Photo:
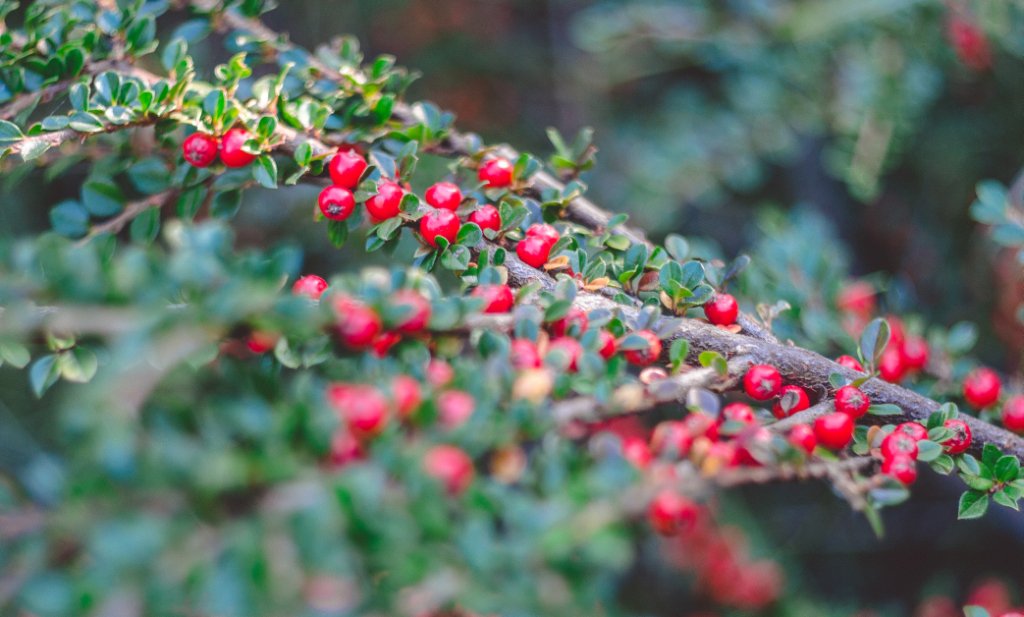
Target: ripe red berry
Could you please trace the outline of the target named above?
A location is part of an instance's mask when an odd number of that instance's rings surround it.
[[[617,351],[617,341],[616,337],[606,330],[600,330],[598,337],[598,353],[606,360],[607,360],[614,356]]]
[[[834,412],[820,417],[816,419],[813,426],[815,437],[820,445],[833,450],[840,450],[848,445],[852,439],[854,430],[854,423],[852,417],[846,413]]]
[[[578,340],[567,336],[563,336],[553,339],[549,346],[549,351],[557,351],[564,355],[567,359],[568,364],[566,366],[570,372],[575,372],[578,368],[579,359],[584,350]]]
[[[388,422],[388,410],[389,406],[387,398],[373,386],[366,385],[332,384],[327,391],[328,400],[345,423],[352,435],[362,439],[374,436],[382,431]]]
[[[246,343],[248,349],[253,353],[259,355],[268,352],[274,348],[279,338],[278,334],[272,332],[260,331],[252,331],[248,337]]]
[[[560,234],[554,226],[542,223],[537,223],[530,226],[527,230],[525,236],[528,238],[536,237],[541,239],[550,247],[554,245],[560,238]]]
[[[375,356],[379,358],[385,357],[392,347],[401,341],[401,336],[396,332],[390,331],[388,332],[382,332],[375,337],[371,344]]]
[[[513,166],[508,160],[501,158],[497,158],[486,161],[482,164],[478,171],[478,179],[485,184],[485,188],[503,188],[509,186],[512,182],[513,170]]]
[[[238,168],[246,166],[252,163],[257,156],[242,149],[245,142],[252,138],[251,134],[246,130],[242,128],[232,128],[225,133],[221,139],[220,158],[225,166],[233,168]]]
[[[450,182],[440,182],[433,185],[427,189],[424,196],[428,204],[436,208],[451,210],[453,211],[457,209],[461,203],[463,197],[458,186]]]
[[[1001,416],[1003,425],[1009,430],[1015,432],[1024,432],[1024,396],[1017,395],[1009,398],[1004,405]]]
[[[884,438],[881,443],[880,448],[880,452],[885,460],[898,456],[906,456],[916,460],[918,453],[918,449],[917,440],[911,436],[899,431],[895,431]]]
[[[370,346],[381,331],[382,325],[380,318],[374,310],[357,300],[345,297],[337,297],[334,304],[334,311],[338,320],[337,331],[341,342],[350,347],[358,349]]]
[[[738,303],[732,295],[724,293],[717,293],[713,299],[704,305],[704,312],[709,322],[715,325],[727,326],[735,323],[739,310]]]
[[[516,254],[526,264],[539,269],[548,261],[550,253],[551,246],[542,238],[534,236],[528,236],[519,242],[516,246]]]
[[[855,358],[849,355],[842,355],[836,358],[836,363],[846,368],[860,372],[864,372],[864,369],[860,362]]]
[[[335,432],[332,437],[330,449],[329,462],[336,467],[341,467],[364,458],[366,453],[362,443],[358,440],[349,432],[343,429]]]
[[[458,217],[453,211],[437,209],[429,212],[420,219],[420,232],[427,244],[435,248],[438,246],[437,238],[445,238],[450,246],[457,238],[460,227],[460,222]]]
[[[986,367],[982,367],[972,371],[965,379],[963,386],[963,395],[967,402],[973,407],[980,409],[987,407],[998,401],[1001,391],[1001,384],[999,376],[993,370]]]
[[[431,317],[431,304],[421,293],[409,289],[396,291],[392,298],[392,305],[407,307],[403,317],[396,327],[399,332],[410,334],[419,332],[425,329]]]
[[[780,398],[774,405],[772,409],[773,415],[777,418],[781,419],[807,409],[810,407],[809,397],[804,389],[796,385],[786,385],[781,388],[779,396]],[[788,409],[784,408],[783,402],[791,392],[792,405]]]
[[[836,411],[849,415],[852,419],[857,419],[866,414],[870,405],[870,398],[858,388],[851,385],[847,385],[836,390],[834,404]]]
[[[510,350],[510,361],[513,367],[517,369],[529,369],[541,367],[541,358],[537,346],[534,342],[527,339],[515,339],[511,341]]]
[[[552,334],[557,337],[563,336],[570,334],[577,337],[583,334],[588,328],[589,321],[587,312],[579,308],[571,307],[567,315],[552,322],[549,327]]]
[[[475,409],[475,401],[471,394],[458,390],[447,390],[439,395],[437,401],[438,418],[442,426],[448,429],[454,429],[463,425],[472,415]]]
[[[428,382],[435,388],[442,388],[451,382],[454,377],[454,371],[450,364],[444,360],[435,358],[428,362],[426,370],[426,377]]]
[[[315,300],[319,299],[328,286],[328,283],[322,278],[316,275],[305,275],[296,280],[292,287],[293,294],[298,295],[304,295]]]
[[[752,407],[744,403],[738,402],[727,404],[721,411],[721,422],[738,422],[744,424],[756,424],[757,420]]]
[[[963,420],[955,419],[945,421],[944,426],[954,432],[953,436],[942,442],[945,452],[951,455],[956,455],[961,454],[969,449],[972,441],[972,434],[970,428]]]
[[[391,393],[397,414],[402,419],[407,419],[418,409],[422,401],[422,395],[419,382],[415,379],[407,375],[399,375],[392,379],[391,386]]]
[[[928,432],[926,428],[918,422],[909,421],[900,424],[896,428],[896,432],[898,432],[909,436],[916,441],[920,441],[928,438]]]
[[[878,363],[878,367],[879,373],[882,379],[891,383],[897,383],[901,381],[905,375],[907,368],[905,364],[899,348],[890,344],[882,353]]]
[[[782,386],[782,378],[777,369],[769,365],[752,365],[745,374],[743,382],[746,394],[755,400],[764,401],[777,396]]]
[[[193,166],[203,168],[209,166],[216,159],[218,151],[218,141],[214,136],[204,133],[197,132],[190,135],[186,138],[182,144],[182,150],[184,159]]]
[[[647,468],[653,456],[647,443],[640,437],[625,437],[622,441],[622,456],[635,467],[639,469],[643,469]]]
[[[898,454],[894,456],[884,459],[881,468],[881,473],[885,475],[893,478],[905,485],[909,485],[915,482],[917,478],[917,469],[915,459],[909,456]]]
[[[647,344],[645,348],[625,350],[624,355],[628,362],[636,366],[648,366],[656,362],[660,356],[662,351],[662,344],[660,339],[650,330],[641,330],[634,333],[644,338]]]
[[[495,232],[500,232],[502,223],[499,211],[495,206],[489,204],[485,204],[480,206],[470,213],[468,220],[481,228],[481,230],[491,230]]]
[[[653,498],[648,507],[648,519],[653,529],[658,533],[664,536],[673,536],[691,527],[696,521],[698,514],[697,505],[672,490],[666,489],[660,492]]]
[[[907,336],[902,347],[902,352],[903,364],[911,371],[921,370],[925,368],[928,362],[929,356],[929,348],[927,342],[922,338],[915,336]]]
[[[441,482],[448,493],[452,495],[458,495],[465,491],[473,480],[474,470],[472,461],[467,454],[457,447],[448,445],[437,445],[428,450],[423,459],[423,468],[426,474]]]
[[[331,158],[328,168],[333,185],[347,189],[355,189],[368,166],[367,162],[358,152],[351,150],[340,150]]]
[[[809,455],[813,452],[817,444],[817,439],[811,426],[804,424],[796,424],[790,431],[788,437],[789,443],[795,448],[804,452]]]
[[[366,210],[373,222],[381,222],[399,215],[401,203],[405,193],[401,186],[394,182],[384,181],[378,185],[377,193],[369,198],[366,202]]]
[[[353,213],[355,206],[355,201],[353,195],[349,190],[335,186],[328,186],[323,189],[319,195],[318,202],[320,211],[327,219],[340,221],[345,220]]]
[[[693,438],[686,425],[683,421],[669,420],[658,423],[653,432],[651,439],[651,450],[655,455],[660,456],[667,454],[677,459],[688,455],[692,444]]]
[[[483,313],[505,313],[510,311],[514,304],[514,296],[510,288],[504,284],[494,284],[492,285],[483,285],[479,286],[472,291],[471,296],[484,299],[484,303]]]

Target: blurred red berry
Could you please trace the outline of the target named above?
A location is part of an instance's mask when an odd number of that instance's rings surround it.
[[[885,460],[898,456],[906,456],[912,459],[916,460],[918,455],[918,440],[907,434],[899,431],[895,431],[884,438],[880,445],[880,452]]]
[[[399,375],[391,380],[391,393],[395,408],[399,418],[406,419],[410,417],[419,407],[422,401],[422,396],[420,384],[417,380],[407,375]]]
[[[583,334],[587,329],[589,321],[587,312],[577,307],[572,307],[567,314],[563,317],[551,322],[549,327],[553,336],[563,336],[570,334],[577,337]]]
[[[917,467],[914,458],[902,454],[898,454],[894,456],[884,459],[881,468],[881,473],[895,479],[905,485],[909,485],[915,482],[917,478]]]
[[[292,287],[292,293],[296,295],[303,295],[315,300],[319,299],[329,285],[324,279],[316,275],[305,275],[296,280]]]
[[[902,347],[902,355],[903,363],[910,371],[922,370],[926,367],[929,357],[929,348],[927,342],[920,337],[914,336],[907,336]]]
[[[947,22],[947,35],[960,61],[965,65],[976,71],[981,71],[990,67],[992,59],[987,37],[982,29],[975,23],[963,16],[955,14],[951,14]]]
[[[861,363],[855,358],[849,355],[842,355],[836,358],[836,363],[846,368],[860,372],[864,372],[864,369]]]
[[[648,519],[653,529],[658,533],[665,536],[675,535],[691,527],[696,521],[698,514],[697,506],[689,500],[673,491],[667,489],[658,493],[651,501],[648,508]]]
[[[579,341],[571,337],[565,336],[553,339],[549,345],[549,351],[557,351],[566,356],[567,362],[566,369],[572,372],[578,370],[578,365],[579,359],[583,352],[583,349]]]
[[[891,344],[883,351],[878,363],[878,370],[882,379],[891,383],[897,383],[901,381],[905,375],[907,368],[904,362],[902,352]]]
[[[403,289],[396,292],[392,297],[392,305],[406,307],[406,313],[400,322],[396,325],[396,329],[400,332],[409,334],[421,332],[426,328],[431,316],[431,304],[423,295],[416,291],[409,289]]]
[[[986,366],[974,370],[965,378],[963,386],[963,396],[972,407],[980,409],[990,406],[998,401],[1001,391],[1001,381],[996,372]]]
[[[1024,432],[1024,396],[1017,395],[1009,398],[1004,405],[1001,416],[1003,425],[1009,430],[1015,432]]]
[[[384,429],[388,421],[389,404],[387,398],[377,388],[368,385],[332,384],[327,391],[328,400],[339,416],[345,423],[352,435],[362,439],[374,436]]]
[[[353,348],[364,348],[370,346],[382,329],[381,320],[375,311],[361,302],[347,297],[340,296],[335,299],[334,306],[334,311],[338,320],[337,331],[342,343]]]
[[[606,361],[615,355],[617,351],[617,341],[616,337],[606,330],[600,330],[598,337],[598,352]]]
[[[684,422],[675,420],[667,420],[659,423],[652,433],[650,446],[653,453],[658,456],[669,455],[676,459],[688,456],[693,438]]]
[[[815,436],[819,444],[831,450],[840,450],[847,446],[853,438],[854,424],[852,417],[846,413],[834,412],[820,417],[815,420],[813,427]]]
[[[721,411],[721,422],[738,422],[744,424],[756,424],[757,420],[752,407],[744,403],[738,402],[727,404]]]
[[[645,348],[625,350],[624,355],[628,362],[637,366],[648,366],[656,362],[660,356],[662,351],[662,344],[660,339],[650,330],[641,330],[634,333],[645,339],[646,344]]]
[[[273,350],[279,338],[278,334],[272,332],[258,331],[251,332],[246,341],[246,345],[250,352],[259,355],[267,352]]]
[[[473,463],[467,454],[457,447],[448,445],[436,445],[426,452],[423,461],[423,467],[426,474],[438,480],[450,495],[458,495],[465,491],[472,482],[474,475]]]
[[[875,300],[876,290],[871,284],[865,281],[853,281],[843,286],[838,293],[836,301],[836,306],[840,311],[853,313],[866,316],[872,314],[875,309]]]
[[[900,424],[896,428],[896,432],[898,432],[909,436],[916,441],[920,441],[928,438],[928,432],[926,428],[918,422],[909,421]]]
[[[510,361],[513,367],[519,369],[528,369],[540,367],[542,362],[537,346],[534,342],[527,339],[512,339],[510,347]]]
[[[797,424],[789,431],[788,440],[791,445],[809,455],[813,452],[817,444],[817,439],[811,426],[804,424]]]
[[[441,425],[448,429],[454,429],[459,427],[469,420],[475,409],[475,401],[471,394],[458,390],[447,390],[438,395],[437,401],[438,417]]]
[[[514,304],[514,296],[511,289],[506,284],[494,284],[490,285],[482,285],[477,287],[471,292],[471,296],[477,298],[482,298],[485,302],[483,312],[488,314],[509,312],[512,308]]]

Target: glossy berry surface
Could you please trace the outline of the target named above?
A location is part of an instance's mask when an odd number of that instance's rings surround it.
[[[373,222],[380,222],[399,216],[401,203],[405,192],[396,182],[384,181],[378,185],[377,193],[369,198],[365,204],[367,212]]]
[[[834,404],[836,411],[849,415],[855,420],[866,414],[870,406],[870,398],[855,386],[847,385],[838,389],[835,394]]]
[[[365,159],[359,154],[352,150],[339,150],[331,159],[328,168],[332,183],[336,186],[352,190],[358,186],[360,180],[368,165]]]
[[[491,230],[495,232],[500,232],[502,223],[499,211],[495,206],[489,204],[485,204],[478,207],[469,215],[468,220],[481,228],[481,230]]]
[[[895,431],[884,438],[880,445],[880,454],[886,459],[898,456],[906,456],[916,460],[918,453],[918,440],[909,435],[899,431]]]
[[[861,363],[855,358],[849,355],[842,355],[835,359],[837,363],[842,366],[849,369],[860,372],[864,372],[864,369]]]
[[[458,217],[453,211],[436,209],[428,213],[421,218],[419,224],[420,232],[427,244],[436,248],[438,245],[437,238],[444,238],[451,245],[455,242],[461,225]]]
[[[808,454],[812,453],[817,445],[817,439],[811,426],[804,424],[797,424],[790,431],[787,438],[788,442],[795,448]]]
[[[649,522],[655,531],[664,536],[673,536],[690,527],[696,522],[698,512],[697,507],[693,502],[673,491],[667,489],[658,493],[649,504],[647,513]]]
[[[778,395],[781,389],[782,383],[781,375],[775,367],[768,365],[752,365],[744,376],[743,383],[746,394],[755,400],[762,401],[768,400]]]
[[[525,235],[528,238],[539,238],[545,242],[549,247],[554,245],[560,239],[560,235],[556,228],[550,224],[540,223],[529,226]]]
[[[231,168],[237,168],[244,167],[252,163],[257,156],[242,149],[245,142],[252,138],[251,134],[243,128],[234,128],[227,131],[222,137],[220,151],[220,158],[224,165]]]
[[[355,206],[355,202],[353,194],[347,189],[335,186],[328,186],[321,191],[318,198],[318,203],[320,211],[326,219],[340,221],[345,220],[350,217],[354,210]]]
[[[709,322],[715,325],[727,326],[735,323],[739,312],[739,307],[737,302],[732,295],[724,293],[718,293],[711,301],[703,306],[704,312]]]
[[[974,370],[965,378],[963,388],[963,396],[970,405],[978,409],[988,407],[998,401],[1001,391],[1001,382],[999,377],[993,370],[986,367],[982,367]]]
[[[795,385],[785,385],[780,389],[779,400],[773,406],[772,411],[774,416],[780,419],[794,414],[800,411],[807,410],[810,406],[810,401],[807,393],[802,387]],[[787,395],[790,395],[787,402],[791,402],[791,406],[787,409],[782,403],[787,400]]]
[[[637,335],[644,338],[646,342],[646,347],[639,349],[632,349],[624,351],[624,355],[629,363],[638,366],[648,366],[656,362],[660,356],[662,351],[662,344],[660,339],[651,330],[641,330],[634,333]]]
[[[514,296],[512,291],[507,285],[501,284],[495,284],[491,285],[482,285],[475,288],[471,293],[472,297],[481,298],[485,301],[483,309],[483,313],[505,313],[510,311],[514,304]]]
[[[616,353],[618,349],[618,343],[616,337],[609,332],[602,329],[598,336],[598,353],[606,360],[612,358]]]
[[[455,211],[459,206],[463,198],[462,194],[458,186],[450,182],[440,182],[433,185],[427,189],[424,195],[426,202],[433,207],[443,209]]]
[[[327,394],[327,398],[346,425],[351,434],[359,438],[366,438],[371,437],[381,432],[388,423],[389,400],[376,387],[365,385],[336,384],[329,387]]]
[[[508,160],[501,158],[495,158],[487,161],[482,164],[478,171],[478,179],[483,182],[486,188],[503,188],[508,186],[512,183],[513,171],[513,166]]]
[[[926,428],[918,422],[908,422],[910,421],[899,424],[896,428],[896,432],[904,434],[909,436],[917,441],[920,441],[928,438],[928,432]]]
[[[423,468],[426,474],[438,480],[449,494],[454,495],[460,494],[466,490],[472,482],[474,475],[474,470],[472,461],[467,454],[457,447],[448,445],[437,445],[428,450],[423,459]]]
[[[280,336],[272,332],[252,331],[246,340],[246,345],[250,352],[259,355],[268,352],[274,348]]]
[[[917,467],[914,458],[904,455],[898,455],[884,460],[880,470],[882,474],[893,478],[905,485],[909,485],[915,482],[917,478]]]
[[[891,383],[898,383],[903,379],[907,372],[907,368],[900,350],[890,344],[883,352],[878,362],[878,370],[882,379]]]
[[[370,346],[382,330],[382,323],[380,318],[373,309],[358,301],[346,298],[338,298],[335,303],[334,310],[338,319],[337,332],[342,343],[353,348],[364,348]]]
[[[296,295],[303,295],[315,300],[319,299],[327,288],[329,283],[321,277],[316,275],[305,275],[296,280],[292,287],[292,293]]]
[[[1015,432],[1024,432],[1024,396],[1013,396],[1006,401],[1001,414],[1002,424],[1009,430]]]
[[[969,427],[963,420],[955,419],[949,419],[944,424],[945,427],[953,431],[953,435],[942,443],[945,452],[952,455],[956,455],[964,453],[970,448],[972,441],[972,433]]]
[[[516,254],[526,264],[539,269],[548,261],[551,247],[545,240],[539,237],[531,237],[527,236],[516,245]]]
[[[421,293],[409,289],[404,289],[396,292],[392,297],[392,304],[404,307],[402,319],[395,326],[398,331],[404,333],[416,333],[424,330],[431,317],[431,304]]]
[[[182,144],[182,151],[184,159],[193,166],[203,168],[208,166],[216,160],[219,146],[217,139],[212,135],[197,132],[190,135],[186,138]]]
[[[814,434],[819,444],[831,450],[840,450],[847,446],[853,438],[854,424],[852,417],[846,413],[833,412],[816,419],[813,425]]]

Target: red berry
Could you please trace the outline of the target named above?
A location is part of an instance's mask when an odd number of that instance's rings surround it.
[[[891,383],[897,383],[901,381],[905,375],[907,368],[905,364],[899,348],[891,344],[883,351],[878,364],[878,369],[882,379]]]
[[[370,385],[332,384],[327,391],[328,400],[345,423],[352,435],[361,438],[371,437],[381,432],[388,422],[388,399],[378,390]]]
[[[743,383],[746,394],[752,398],[759,401],[764,401],[772,398],[778,395],[782,385],[782,378],[778,371],[775,367],[768,365],[752,365],[748,370],[744,377]]]
[[[334,311],[338,321],[337,330],[340,340],[346,345],[353,348],[364,348],[371,345],[382,329],[381,320],[374,310],[357,300],[340,296],[335,299]]]
[[[394,182],[384,181],[378,185],[377,193],[366,201],[366,209],[372,221],[378,223],[398,216],[400,212],[400,206],[405,193],[401,186]]]
[[[688,455],[692,444],[693,438],[686,424],[682,421],[669,420],[658,423],[653,432],[651,439],[651,449],[655,455],[661,456],[667,454],[678,459]]]
[[[545,242],[549,247],[554,245],[560,239],[560,235],[556,228],[548,224],[539,223],[533,224],[527,229],[525,236],[528,238],[534,237],[539,238]]]
[[[190,135],[186,138],[182,144],[182,150],[184,159],[193,166],[202,168],[211,165],[216,158],[218,151],[218,142],[216,138],[209,134],[196,132]]]
[[[363,459],[365,456],[365,450],[362,443],[346,430],[337,430],[332,437],[329,460],[332,465],[336,467],[341,467],[353,462]]]
[[[606,360],[607,360],[614,356],[617,351],[617,341],[616,337],[606,330],[600,330],[598,337],[598,353]]]
[[[431,304],[421,293],[408,289],[404,289],[396,292],[392,297],[392,305],[401,306],[406,308],[403,319],[395,326],[398,331],[404,333],[416,333],[425,329],[431,317]]]
[[[1024,432],[1024,396],[1018,396],[1009,397],[1004,406],[1002,412],[1002,421],[1004,426],[1009,430],[1015,432]]]
[[[984,32],[978,25],[963,17],[953,14],[947,21],[947,35],[960,61],[972,69],[978,71],[986,69],[991,65],[991,54],[987,37]]]
[[[837,363],[842,366],[849,369],[860,372],[864,372],[864,369],[860,362],[855,358],[849,355],[841,355],[836,360]]]
[[[433,247],[438,247],[437,238],[443,238],[447,240],[449,245],[453,244],[457,238],[460,227],[460,222],[458,217],[453,211],[436,209],[429,212],[420,219],[420,232],[427,244]]]
[[[622,456],[635,467],[639,469],[645,469],[649,464],[652,459],[652,454],[648,445],[642,438],[636,437],[625,437],[622,442]]]
[[[548,261],[550,253],[551,246],[542,238],[534,236],[528,236],[519,242],[516,246],[516,254],[526,264],[539,269]]]
[[[737,402],[726,405],[721,412],[721,422],[738,422],[749,425],[757,423],[757,419],[751,406],[740,402]]]
[[[221,140],[220,158],[225,166],[233,168],[238,168],[246,166],[252,163],[257,156],[242,149],[245,142],[252,138],[251,134],[246,130],[242,128],[234,128],[227,131],[223,136]]]
[[[836,305],[840,311],[863,315],[869,315],[874,312],[876,291],[872,285],[865,281],[855,281],[847,284],[842,287],[837,296]]]
[[[963,396],[972,407],[979,409],[987,407],[998,401],[1001,391],[1001,383],[998,375],[993,370],[986,367],[982,367],[972,371],[965,379],[963,387]]]
[[[483,310],[484,313],[504,313],[508,312],[512,309],[515,300],[511,289],[505,284],[480,285],[472,291],[471,296],[484,299],[485,302]]]
[[[810,407],[810,403],[809,398],[805,390],[799,386],[793,385],[784,385],[779,392],[780,400],[775,403],[772,409],[774,417],[781,419],[807,409]],[[788,393],[792,393],[792,405],[788,410],[783,407],[783,401]]]
[[[327,282],[322,278],[316,275],[306,275],[301,277],[293,284],[292,291],[294,295],[304,295],[314,300],[319,299],[328,286]]]
[[[510,361],[513,367],[520,370],[525,369],[539,368],[542,362],[539,352],[535,343],[527,339],[515,339],[511,341],[510,352]]]
[[[469,394],[459,390],[448,390],[438,395],[437,404],[439,421],[446,429],[454,429],[463,425],[472,415],[475,409],[475,399]]]
[[[910,421],[899,424],[896,428],[896,432],[908,435],[916,441],[920,441],[928,438],[928,432],[926,428],[919,423]]]
[[[274,348],[279,337],[276,333],[261,331],[252,331],[246,341],[247,347],[252,353],[259,355],[271,350]]]
[[[928,362],[929,356],[929,348],[927,342],[922,338],[915,336],[907,336],[902,347],[902,355],[903,363],[908,369],[913,371],[925,369]]]
[[[449,363],[441,359],[430,359],[426,369],[426,377],[428,382],[436,388],[441,388],[451,382],[454,377],[454,371]]]
[[[847,385],[836,390],[834,404],[836,411],[849,415],[852,419],[857,419],[866,414],[870,405],[870,398],[858,388],[851,385]]]
[[[341,221],[346,219],[353,213],[355,206],[355,201],[353,195],[349,190],[335,186],[328,186],[323,189],[319,195],[318,202],[320,211],[327,219]]]
[[[377,357],[382,358],[386,356],[390,349],[400,342],[401,336],[396,332],[382,332],[375,337],[371,344],[374,353]]]
[[[648,519],[653,529],[658,533],[665,536],[671,536],[691,527],[696,521],[698,514],[697,505],[672,490],[666,489],[657,494],[648,506]]]
[[[970,428],[963,420],[955,419],[945,421],[944,426],[954,432],[953,436],[942,442],[945,452],[952,455],[956,455],[961,454],[969,449],[972,441],[972,434]]]
[[[407,375],[398,375],[391,381],[391,392],[395,407],[399,417],[403,419],[409,418],[419,407],[422,401],[422,396],[419,382],[413,378]]]
[[[881,467],[881,473],[895,479],[905,485],[909,485],[915,482],[917,478],[917,468],[914,458],[900,454],[898,454],[890,458],[886,458]]]
[[[426,474],[441,482],[449,494],[456,495],[461,494],[471,484],[474,474],[474,470],[472,461],[467,454],[457,447],[448,445],[438,445],[428,450],[423,459],[423,467]]]
[[[485,184],[485,188],[503,188],[509,186],[512,182],[513,170],[513,166],[508,160],[501,158],[497,158],[486,161],[482,164],[478,171],[478,179]]]
[[[468,217],[469,222],[474,223],[483,230],[491,230],[495,232],[500,232],[502,223],[499,211],[495,206],[488,204],[484,204],[475,209]]]
[[[439,182],[428,188],[425,193],[425,199],[428,204],[436,208],[445,209],[454,211],[458,208],[462,201],[463,197],[458,186],[450,182]]]
[[[686,416],[682,422],[692,437],[705,437],[712,441],[717,441],[719,438],[719,420],[709,414],[698,412],[694,412]]]
[[[566,367],[571,372],[578,370],[578,361],[584,350],[578,340],[567,336],[563,336],[555,339],[549,344],[549,351],[558,351],[566,356],[568,363]]]
[[[789,443],[795,448],[804,452],[809,455],[813,452],[817,444],[817,439],[811,426],[804,424],[796,424],[790,431],[788,437]]]
[[[713,299],[704,305],[704,312],[709,322],[715,325],[727,326],[735,323],[739,310],[738,303],[732,295],[724,293],[717,293]]]
[[[662,344],[660,339],[650,330],[641,330],[634,333],[644,338],[647,344],[645,348],[625,350],[624,355],[628,362],[636,366],[648,366],[656,362],[660,356],[662,351]]]
[[[340,150],[331,158],[328,168],[332,183],[336,186],[348,189],[355,189],[368,166],[366,161],[358,152],[351,150]]]
[[[550,327],[551,333],[555,336],[563,336],[570,334],[577,337],[583,334],[587,329],[589,322],[587,312],[576,307],[572,307],[566,316],[551,322]]]
[[[880,446],[880,451],[884,459],[888,459],[898,456],[906,456],[912,459],[916,460],[918,453],[918,449],[917,440],[911,436],[899,431],[895,431],[884,438]]]
[[[853,436],[854,428],[853,419],[847,413],[834,412],[820,417],[815,420],[813,427],[815,436],[819,444],[833,450],[840,450],[849,444]]]

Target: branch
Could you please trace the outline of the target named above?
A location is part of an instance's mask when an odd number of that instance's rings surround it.
[[[84,245],[94,238],[105,233],[116,234],[141,213],[150,208],[161,208],[174,199],[179,192],[175,189],[171,189],[150,196],[144,199],[128,204],[121,213],[112,218],[97,225],[92,226],[86,236],[79,240],[78,245]]]
[[[80,81],[83,75],[94,75],[107,70],[114,69],[118,63],[110,59],[98,62],[86,64],[81,74],[75,77],[56,82],[37,91],[25,92],[18,95],[6,105],[0,109],[0,119],[9,120],[24,110],[40,103],[48,102]]]

